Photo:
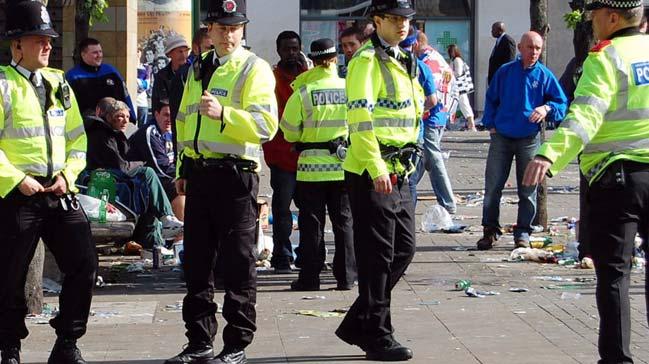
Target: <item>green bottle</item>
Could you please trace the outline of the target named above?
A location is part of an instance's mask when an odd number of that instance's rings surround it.
[[[101,195],[105,192],[107,195],[106,202],[115,202],[116,189],[115,185],[116,183],[115,179],[109,171],[99,169],[91,172],[90,180],[88,184],[88,194],[89,196],[101,199]]]
[[[455,290],[460,291],[466,290],[467,288],[471,287],[472,282],[469,280],[460,280],[455,283]]]
[[[98,220],[99,223],[106,223],[107,207],[108,196],[109,192],[105,190],[101,192],[100,199],[99,213]]]

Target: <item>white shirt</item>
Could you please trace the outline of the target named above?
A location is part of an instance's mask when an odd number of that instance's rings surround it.
[[[234,51],[227,55],[220,57],[219,58],[217,54],[216,49],[214,52],[213,61],[214,63],[218,57],[219,67],[223,65],[229,61],[235,54],[241,51],[242,47],[238,46]]]
[[[34,75],[34,80],[33,84],[37,87],[41,86],[42,82],[42,75],[39,70],[32,72],[18,64],[13,60],[11,62],[11,66],[13,67],[21,74],[26,78],[31,81],[31,77],[33,73]]]
[[[388,43],[382,38],[377,34],[378,37],[381,43],[384,47],[392,49],[395,55],[401,55],[401,51],[398,45],[396,46],[392,46]]]

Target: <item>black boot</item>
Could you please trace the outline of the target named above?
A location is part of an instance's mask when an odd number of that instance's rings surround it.
[[[212,345],[207,343],[202,343],[194,344],[190,343],[182,352],[175,356],[165,361],[164,364],[176,364],[199,363],[213,363],[211,361],[214,357],[214,353]]]
[[[48,360],[48,364],[86,364],[87,362],[82,358],[81,353],[76,344],[77,340],[75,339],[69,339],[57,338],[57,339],[53,348],[50,356]]]
[[[292,291],[319,291],[320,289],[320,284],[319,282],[307,283],[304,282],[299,280],[296,280],[292,281],[290,286]]]
[[[400,344],[390,336],[390,337],[380,339],[368,345],[365,349],[366,355],[366,359],[377,361],[406,361],[412,358],[413,354],[412,350]]]
[[[20,364],[20,341],[16,341],[18,342],[4,343],[0,345],[1,359],[0,364]]]
[[[210,364],[247,364],[247,359],[245,353],[243,349],[229,348],[224,348],[214,359]]]
[[[502,234],[500,229],[496,227],[483,227],[483,236],[477,243],[477,250],[490,250],[498,239]]]

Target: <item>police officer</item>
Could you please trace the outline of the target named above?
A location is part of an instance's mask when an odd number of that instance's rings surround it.
[[[417,65],[414,57],[397,46],[406,38],[414,11],[409,0],[372,0],[370,11],[377,30],[359,50],[350,62],[347,76],[348,120],[351,143],[343,166],[349,190],[353,219],[355,254],[358,266],[359,295],[336,332],[339,337],[347,343],[361,347],[369,360],[409,360],[413,352],[394,340],[390,314],[391,291],[412,260],[415,250],[415,230],[414,207],[408,185],[407,176],[413,168],[409,161],[416,148],[418,121],[422,113],[423,91],[417,80]]]
[[[57,339],[48,361],[51,364],[85,363],[76,344],[77,339],[85,334],[95,276],[96,258],[88,221],[74,196],[76,178],[85,167],[86,137],[76,100],[61,71],[47,67],[51,50],[51,38],[57,37],[46,8],[38,1],[25,1],[8,5],[5,38],[9,40],[12,59],[10,66],[0,66],[0,220],[2,224],[0,231],[3,252],[0,267],[0,345],[2,364],[19,364],[20,341],[29,335],[24,320],[27,310],[24,293],[26,275],[38,241],[42,239],[51,251],[64,275],[63,288],[59,298],[61,312],[49,322],[56,331]]]
[[[203,54],[188,76],[177,118],[179,160],[176,187],[179,194],[186,194],[185,233],[185,275],[188,291],[184,300],[183,313],[189,345],[179,354],[165,363],[246,363],[244,349],[251,343],[256,326],[256,274],[253,248],[256,244],[257,200],[261,144],[273,137],[277,130],[277,108],[274,90],[275,82],[271,68],[267,63],[242,47],[244,26],[247,22],[245,1],[241,0],[216,0],[210,2],[207,18],[208,32],[216,48]],[[223,315],[227,323],[223,331],[224,348],[215,358],[212,345],[217,328],[212,277],[217,254],[224,274],[224,296]]]
[[[588,180],[590,186],[587,192],[591,248],[597,276],[596,300],[600,317],[599,340],[600,363],[633,363],[630,348],[630,313],[629,292],[631,261],[633,255],[635,235],[639,232],[646,242],[649,226],[649,104],[649,38],[636,30],[644,12],[641,0],[596,0],[586,6],[590,10],[595,38],[600,41],[590,52],[583,66],[583,73],[575,91],[575,98],[565,119],[552,137],[541,146],[536,156],[526,169],[523,183],[530,186],[539,183],[545,175],[554,176],[581,152],[580,168]]]
[[[321,252],[324,248],[322,232],[326,222],[325,213],[328,209],[335,237],[335,250],[333,272],[339,290],[352,290],[356,277],[356,265],[354,257],[352,234],[352,219],[342,166],[348,137],[345,86],[345,80],[338,77],[336,66],[337,50],[332,39],[320,39],[311,43],[311,52],[309,56],[314,62],[315,68],[299,75],[292,85],[294,92],[288,100],[280,125],[287,141],[296,143],[295,147],[300,153],[297,169],[296,204],[300,211],[299,218],[301,255],[302,265],[298,279],[291,284],[291,289],[301,291],[312,291],[321,289],[319,275],[324,263]]]

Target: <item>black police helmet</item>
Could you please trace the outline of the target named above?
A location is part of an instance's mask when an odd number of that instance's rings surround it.
[[[415,16],[416,12],[413,8],[410,0],[372,0],[372,2],[369,11],[371,15],[388,14],[406,17],[410,17]]]
[[[585,6],[586,10],[594,10],[602,8],[623,9],[629,9],[637,7],[642,6],[643,2],[642,0],[593,0]]]
[[[324,38],[313,41],[310,46],[310,52],[309,56],[312,60],[323,59],[331,58],[337,54],[337,50],[334,41],[328,38]]]
[[[23,36],[34,35],[42,35],[55,38],[60,36],[54,29],[48,12],[45,6],[38,1],[27,1],[8,3],[6,11],[7,17],[5,31],[2,36],[6,39],[16,39]]]
[[[208,5],[208,9],[207,16],[204,21],[208,23],[217,23],[225,25],[232,25],[245,24],[249,22],[249,20],[246,16],[246,4],[245,0],[211,0]]]

